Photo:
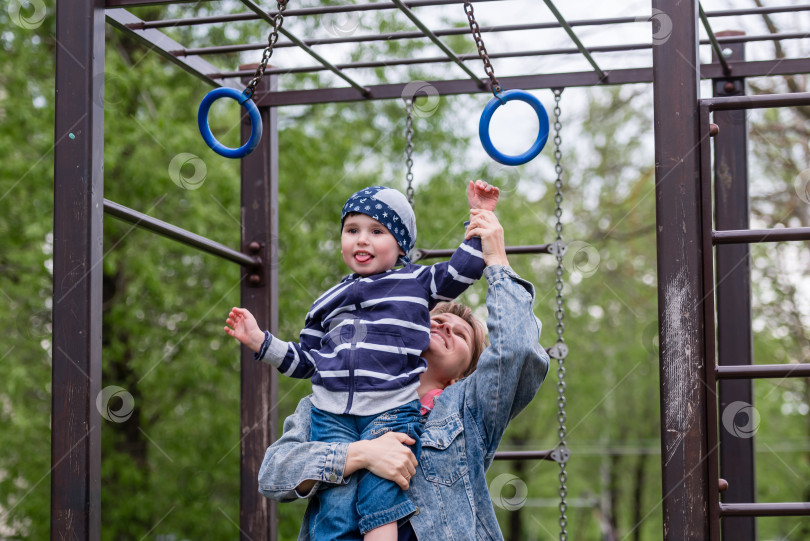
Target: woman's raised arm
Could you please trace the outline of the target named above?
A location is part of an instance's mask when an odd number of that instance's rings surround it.
[[[505,266],[509,266],[509,262],[506,254],[503,228],[495,215],[492,211],[480,209],[471,209],[471,219],[465,237],[467,239],[477,236],[481,238],[483,258],[487,266],[498,265]]]
[[[481,236],[482,250],[487,266],[485,274],[488,283],[487,298],[488,315],[487,324],[491,344],[480,357],[477,370],[467,379],[465,394],[465,407],[476,421],[483,437],[487,454],[486,461],[490,461],[510,420],[531,401],[547,373],[549,364],[548,355],[539,343],[541,325],[533,313],[534,289],[532,284],[521,278],[508,266],[503,230],[494,213],[481,210],[472,210],[467,234]]]

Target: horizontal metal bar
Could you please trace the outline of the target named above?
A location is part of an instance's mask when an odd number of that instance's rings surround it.
[[[238,13],[225,15],[149,21],[143,21],[138,29],[184,26],[255,20],[260,19],[257,15],[250,13]],[[377,3],[339,5],[285,10],[285,15],[294,16],[306,16],[333,13],[339,13],[394,9],[396,5],[392,3],[381,2]],[[810,5],[793,5],[705,12],[708,18],[806,11],[810,10]],[[592,26],[649,21],[650,15],[641,15],[634,17],[610,18],[570,21],[569,26]],[[168,4],[193,1],[191,0],[107,0],[107,8],[145,5]],[[459,0],[415,0],[404,3],[408,8],[457,4]],[[479,2],[501,1],[503,0],[475,0]],[[550,27],[558,28],[559,24],[553,23]],[[268,12],[272,16],[276,12]]]
[[[307,45],[320,45],[369,42],[374,41],[392,41],[408,39],[418,39],[426,37],[424,33],[411,31],[304,40]],[[268,43],[264,41],[250,44],[243,44],[183,49],[173,52],[179,56],[195,54],[217,54],[264,49]],[[731,42],[776,41],[786,39],[800,39],[810,37],[806,32],[783,33],[722,37],[717,38],[718,43]],[[537,23],[480,27],[481,33],[507,32],[552,29],[558,29],[560,24],[556,23]],[[609,24],[639,23],[639,18],[627,17],[620,18],[574,21],[569,22],[570,26],[580,26]],[[432,32],[437,36],[445,36],[464,35],[469,33],[469,29],[456,27],[436,30]],[[291,42],[279,41],[274,48],[285,48],[297,46]],[[652,44],[648,43],[640,45],[627,45],[631,49],[644,48],[652,48]],[[588,47],[589,52],[599,52],[600,47]],[[614,51],[626,50],[620,45],[611,47]],[[709,39],[700,40],[701,45],[711,44]],[[608,51],[608,46],[603,48]]]
[[[215,87],[226,86],[241,90],[245,88],[239,80],[233,80],[217,81],[211,78],[206,74],[218,71],[217,67],[198,57],[186,59],[181,59],[170,52],[182,47],[181,45],[158,30],[141,30],[130,28],[142,21],[127,10],[119,8],[119,9],[106,9],[106,19],[114,27],[132,36],[138,41],[142,43],[149,49],[154,50],[178,66],[207,83]]]
[[[713,11],[706,12],[706,14],[709,18],[716,17],[742,16],[747,15],[757,15],[777,13],[791,12],[810,11],[810,4],[804,4],[802,5],[796,5],[774,6],[751,8],[734,9]]]
[[[106,0],[106,8],[139,6],[143,6],[164,5],[186,3],[199,3],[199,0]],[[203,0],[206,1],[214,1],[212,0]]]
[[[306,40],[303,42],[310,46],[345,43],[358,43],[376,41],[392,41],[408,39],[420,39],[426,37],[424,33],[413,31],[389,32],[388,33]],[[203,54],[216,54],[264,49],[267,42],[258,42],[251,44],[247,44],[193,48],[176,51],[176,55]],[[480,27],[481,33],[522,31],[559,28],[559,23],[532,23],[530,24],[506,25]],[[469,28],[456,28],[437,29],[432,32],[438,37],[470,34]],[[617,24],[638,22],[638,20],[630,17],[609,19]],[[275,48],[294,47],[293,43],[280,41],[276,44]],[[570,25],[575,26],[578,21],[572,21]],[[591,21],[582,21],[583,24]]]
[[[394,4],[379,3],[333,6],[324,6],[317,8],[305,8],[294,10],[285,10],[286,14],[299,16],[358,11],[394,9]],[[707,17],[722,17],[767,14],[785,12],[796,12],[810,10],[810,5],[791,5],[787,6],[772,6],[766,7],[723,10],[706,12]],[[185,3],[197,3],[201,0],[106,0],[106,8],[138,6],[167,5]],[[442,5],[457,3],[459,0],[431,0],[424,2],[415,1],[405,2],[410,7]],[[639,16],[630,18],[634,21],[649,18],[648,16]],[[569,21],[570,26],[576,26],[579,21]],[[479,2],[494,0],[475,0]]]
[[[810,502],[786,502],[784,503],[720,503],[720,515],[723,517],[738,516],[810,516]]]
[[[152,217],[111,201],[104,199],[104,212],[114,217],[174,240],[247,267],[253,267],[261,264],[260,260],[230,248],[222,244],[183,229],[171,224]]]
[[[408,39],[419,39],[427,37],[421,32],[409,31],[305,40],[303,42],[309,46],[380,41],[392,41]],[[231,53],[252,50],[262,50],[268,45],[265,41],[248,44],[242,44],[184,49],[172,52],[177,56]],[[802,39],[810,37],[806,32],[791,32],[771,34],[721,37],[716,38],[719,43],[732,42],[776,41],[788,39]],[[559,29],[559,23],[531,23],[525,24],[492,26],[480,28],[481,33],[508,32],[550,29]],[[622,45],[586,48],[591,52],[619,51],[646,48],[653,48],[651,43],[634,45]],[[469,33],[468,28],[448,28],[433,31],[436,36],[442,36],[464,35]],[[637,23],[640,19],[629,17],[605,19],[615,24],[630,23]],[[599,22],[604,20],[595,20],[591,21],[569,21],[570,26],[593,24],[603,24]],[[283,41],[279,41],[274,48],[296,47],[295,43]],[[707,45],[711,43],[708,39],[700,40],[700,45]],[[574,51],[579,53],[579,48]]]
[[[278,31],[323,65],[326,68],[348,83],[354,88],[364,95],[368,95],[368,90],[359,84],[317,53],[281,25]],[[274,22],[273,18],[265,13],[253,0],[240,0],[243,4],[265,20],[269,24],[273,26]]]
[[[416,27],[421,31],[454,63],[458,66],[472,79],[480,86],[484,87],[485,83],[469,68],[461,61],[454,51],[439,39],[401,0],[394,0],[394,2],[403,14],[407,16]]]
[[[757,379],[776,378],[799,377],[810,377],[810,363],[799,363],[797,364],[746,365],[724,365],[716,366],[715,369],[717,379]]]
[[[413,253],[413,262],[427,259],[450,257],[457,249],[415,249]],[[549,250],[550,244],[543,244],[541,245],[530,245],[506,247],[506,254],[547,254],[551,252]]]
[[[766,108],[801,106],[810,105],[810,92],[804,92],[802,93],[776,94],[749,96],[738,96],[709,98],[700,100],[700,105],[707,105],[712,111],[731,110],[744,110]],[[735,77],[740,76],[735,69]],[[731,64],[736,67],[737,64]]]
[[[369,68],[447,62],[447,57],[426,57],[420,58],[392,59],[339,64],[335,66],[340,69],[365,69]],[[577,54],[581,52],[578,48],[559,48],[553,49],[530,51],[518,51],[488,54],[490,58],[502,58],[531,57],[549,55]],[[625,52],[627,51],[651,49],[653,44],[646,43],[599,46],[588,47],[588,50],[593,53]],[[270,68],[265,73],[278,74],[305,73],[326,70],[323,66],[304,66],[292,68]],[[785,39],[810,37],[807,33],[790,33],[790,34],[755,36],[749,36],[747,41],[768,40],[774,40],[781,35]],[[232,71],[209,74],[212,78],[234,78],[252,75],[253,71]],[[475,60],[479,58],[476,53],[456,55],[461,61]],[[729,38],[719,38],[721,42],[729,41],[740,42],[741,39]],[[179,51],[173,53],[182,56],[190,53]],[[709,40],[702,40],[700,44],[709,44]],[[262,49],[265,45],[257,46]],[[725,70],[722,75],[726,76]]]
[[[341,69],[363,69],[379,67],[386,67],[400,65],[412,65],[432,63],[447,63],[447,57],[427,57],[423,58],[390,59],[386,60],[347,63],[336,65]],[[534,51],[521,51],[489,54],[489,58],[504,58],[527,57],[546,55],[569,54],[577,54],[581,52],[576,48],[557,49]],[[322,71],[326,68],[320,66],[306,66],[294,68],[276,68],[268,69],[265,73],[274,74],[302,73]],[[626,51],[637,49],[647,49],[651,46],[647,44],[634,44],[630,45],[615,45],[590,48],[595,52],[603,52]],[[246,70],[223,72],[208,75],[217,78],[232,78],[250,76],[254,71]],[[478,60],[479,56],[474,53],[457,55],[461,61]]]
[[[806,32],[787,32],[783,33],[766,34],[754,35],[732,36],[723,36],[715,38],[720,44],[727,43],[743,43],[763,41],[778,41],[792,39],[805,39],[810,38],[810,34]],[[709,40],[700,40],[701,45],[709,44]]]
[[[544,0],[544,2],[577,47],[599,76],[601,81],[607,77],[592,57],[588,49],[586,49],[576,34],[556,7],[552,0]]]
[[[631,68],[610,71],[610,81],[600,81],[594,71],[503,77],[498,78],[505,88],[535,89],[628,84],[652,82],[652,68]],[[368,99],[352,88],[343,87],[305,90],[292,90],[280,92],[257,93],[253,100],[260,106],[277,106],[358,101]],[[735,67],[735,77],[771,76],[810,73],[810,58],[798,58],[738,63]],[[427,81],[441,95],[473,94],[490,91],[479,88],[472,80],[455,80]],[[369,86],[371,94],[369,99],[400,99],[407,83]],[[722,68],[717,64],[701,65],[701,76],[705,79],[714,79],[723,77]]]
[[[801,241],[810,240],[810,227],[802,228],[790,228],[743,230],[733,230],[713,231],[712,236],[713,244],[717,245],[722,244],[735,244],[791,241]]]
[[[549,460],[553,460],[552,455],[554,448],[549,450],[535,451],[512,451],[496,452],[493,458],[495,460],[523,460],[530,459]]]
[[[147,21],[140,28],[154,28],[187,26],[255,20],[261,18],[256,13],[241,13],[215,16]],[[381,2],[377,3],[353,4],[284,10],[284,16],[304,16],[364,11],[397,9],[396,4],[389,2]],[[404,2],[408,8],[431,6],[439,6],[453,4],[457,4],[459,0],[412,0]],[[479,2],[497,2],[505,0],[475,0]],[[271,17],[275,15],[276,11],[264,12]]]

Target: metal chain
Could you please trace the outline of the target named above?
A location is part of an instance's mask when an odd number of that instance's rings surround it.
[[[563,89],[553,89],[555,104],[554,113],[554,152],[556,177],[555,182],[556,249],[554,252],[557,258],[556,281],[556,298],[557,308],[555,313],[557,321],[556,329],[557,333],[557,342],[554,347],[554,356],[558,362],[558,392],[559,450],[564,459],[559,461],[560,470],[559,475],[560,486],[559,491],[560,498],[559,509],[560,541],[566,541],[568,536],[567,529],[567,504],[566,467],[568,452],[565,439],[567,431],[565,424],[566,418],[565,407],[566,403],[565,392],[565,370],[564,363],[568,352],[563,335],[564,331],[563,258],[566,248],[562,235],[563,226],[561,221],[562,209],[562,190],[561,139],[560,132],[562,126],[560,120],[561,113],[560,102]]]
[[[406,170],[407,168],[406,179],[407,182],[406,197],[412,208],[414,204],[413,174],[412,171],[413,161],[412,156],[414,147],[413,142],[414,129],[413,126],[413,99],[405,99],[406,111],[406,147],[405,151],[406,159]]]
[[[262,58],[255,72],[254,76],[248,84],[244,94],[249,98],[253,96],[256,87],[261,80],[265,72],[267,64],[273,52],[273,48],[277,41],[279,32],[283,24],[283,13],[287,6],[288,0],[277,0],[277,12],[272,18],[272,22],[273,28],[268,37],[268,44],[262,54]]]
[[[478,49],[478,53],[484,64],[484,71],[490,79],[491,89],[496,96],[502,92],[502,88],[494,73],[494,69],[491,63],[481,36],[480,28],[475,19],[474,12],[471,0],[464,0],[464,10],[467,16],[474,40]]]

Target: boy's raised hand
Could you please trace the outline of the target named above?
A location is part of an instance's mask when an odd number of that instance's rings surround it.
[[[481,180],[469,181],[467,189],[468,204],[470,209],[481,209],[490,211],[494,211],[496,207],[500,192],[498,188]]]
[[[265,338],[265,334],[259,327],[253,315],[246,309],[234,307],[230,312],[226,322],[228,326],[224,327],[225,332],[238,340],[247,347],[257,354],[260,350]]]

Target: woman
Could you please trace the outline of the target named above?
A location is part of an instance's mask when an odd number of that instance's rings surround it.
[[[349,498],[357,484],[355,472],[364,468],[409,489],[408,495],[420,511],[400,528],[400,539],[503,539],[488,492],[485,475],[509,421],[531,401],[548,371],[548,356],[539,344],[540,324],[532,312],[533,286],[521,278],[509,267],[501,225],[491,211],[473,210],[467,236],[481,236],[483,257],[486,263],[488,326],[491,344],[481,355],[476,370],[466,378],[456,381],[467,372],[474,361],[475,324],[452,312],[432,315],[430,346],[423,354],[428,363],[427,371],[420,377],[419,398],[436,389],[443,389],[427,417],[421,441],[422,453],[418,466],[412,454],[402,443],[414,443],[406,434],[387,433],[376,440],[348,443],[309,442],[311,401],[305,397],[284,425],[284,435],[267,450],[259,475],[259,492],[280,502],[313,496],[305,516],[299,539],[309,539],[309,516],[319,502],[316,491],[329,486],[331,491],[344,491]]]

